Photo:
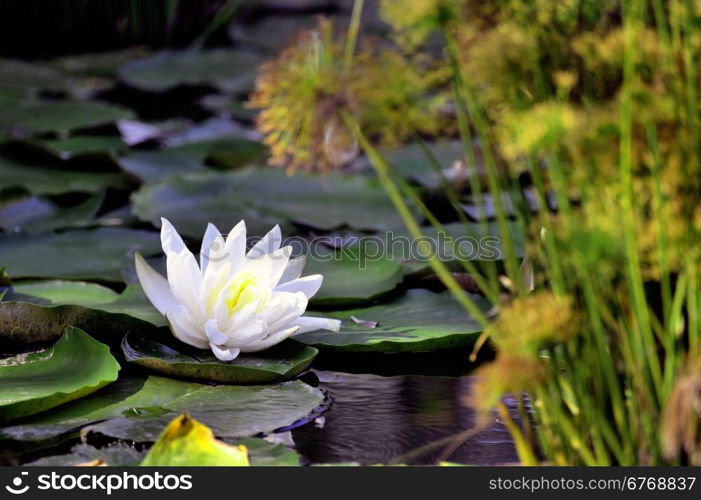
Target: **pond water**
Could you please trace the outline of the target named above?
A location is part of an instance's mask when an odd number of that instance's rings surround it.
[[[316,371],[320,386],[328,392],[332,399],[331,407],[320,420],[292,430],[292,437],[304,463],[331,463],[354,462],[362,464],[388,463],[394,461],[413,464],[431,464],[440,458],[447,444],[446,438],[473,428],[476,421],[475,411],[466,403],[476,377],[469,375],[455,377],[418,375],[386,376],[328,371]],[[495,418],[490,426],[458,446],[450,456],[443,459],[466,464],[500,464],[518,461],[508,430]],[[438,446],[426,446],[437,442],[443,442]]]

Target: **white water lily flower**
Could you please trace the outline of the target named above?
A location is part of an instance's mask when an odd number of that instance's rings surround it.
[[[167,258],[167,280],[155,270],[137,252],[135,259],[137,275],[145,293],[156,309],[167,318],[174,336],[181,341],[201,349],[211,349],[215,356],[222,361],[232,361],[242,352],[254,352],[263,350],[277,344],[292,335],[322,329],[339,331],[340,321],[333,319],[303,316],[310,298],[318,292],[324,278],[320,275],[300,277],[304,266],[304,257],[291,259],[291,246],[280,248],[282,240],[279,225],[275,227],[246,253],[246,229],[244,221],[239,222],[224,239],[216,227],[209,223],[202,242],[199,265],[171,223],[162,218],[161,243]]]

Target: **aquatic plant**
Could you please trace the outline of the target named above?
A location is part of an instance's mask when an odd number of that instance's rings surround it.
[[[323,278],[320,274],[300,277],[305,263],[304,258],[291,259],[291,246],[280,247],[282,240],[280,230],[277,225],[251,249],[246,251],[246,228],[244,220],[240,222],[228,233],[226,241],[214,225],[209,224],[203,239],[199,265],[169,220],[162,219],[161,240],[167,259],[168,280],[151,267],[138,252],[135,257],[137,275],[145,293],[156,309],[167,318],[174,336],[179,340],[200,349],[210,349],[219,360],[232,361],[242,352],[258,352],[273,346],[295,334],[322,329],[339,331],[340,320],[303,316],[310,298],[316,294],[321,286]]]
[[[278,58],[262,65],[248,106],[260,110],[257,120],[258,129],[266,135],[264,141],[271,149],[270,163],[290,169],[323,170],[342,167],[354,159],[359,151],[357,140],[348,129],[342,118],[343,113],[351,114],[380,145],[397,146],[417,132],[428,134],[437,134],[445,122],[444,99],[441,94],[431,94],[446,78],[445,71],[432,69],[425,58],[412,61],[397,52],[380,48],[369,42],[349,59],[343,56],[349,44],[353,45],[352,38],[338,39],[334,37],[332,23],[322,18],[317,29],[300,33],[296,41],[281,53]]]
[[[698,410],[695,398],[685,398],[698,382],[688,362],[699,355],[699,233],[701,229],[698,70],[701,13],[697,2],[629,0],[538,2],[460,0],[456,2],[405,2],[382,0],[380,11],[395,29],[403,59],[417,58],[433,33],[443,37],[443,53],[436,60],[450,75],[450,100],[465,150],[465,164],[473,168],[468,189],[478,206],[490,195],[504,253],[503,267],[494,263],[466,264],[485,295],[498,305],[501,315],[477,343],[476,350],[490,337],[498,352],[496,361],[480,370],[484,377],[474,399],[482,409],[496,405],[505,392],[516,394],[523,419],[519,423],[506,419],[524,463],[536,463],[538,452],[550,463],[599,465],[698,463]],[[421,227],[409,207],[418,198],[379,153],[376,128],[363,115],[364,102],[347,98],[333,116],[309,113],[324,101],[309,91],[304,114],[314,126],[342,126],[367,154],[388,194],[413,236],[422,237]],[[300,135],[269,114],[260,128],[285,147],[297,144],[307,162],[310,140],[296,141]],[[442,262],[432,259],[431,266],[462,305],[478,320],[488,323]],[[524,259],[519,259],[510,218],[530,234]],[[521,199],[524,184],[534,190],[538,210],[533,213]],[[279,113],[287,105],[268,97],[257,104]],[[419,202],[423,215],[440,230],[440,221]],[[398,126],[388,112],[377,117],[389,129]],[[358,57],[354,64],[355,72],[375,60]],[[456,207],[458,194],[449,186],[445,194]],[[477,174],[477,157],[483,160],[483,176]],[[505,197],[512,197],[513,214],[508,211]]]

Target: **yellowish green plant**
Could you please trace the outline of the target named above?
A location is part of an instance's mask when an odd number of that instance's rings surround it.
[[[387,146],[397,146],[417,132],[436,135],[446,118],[443,108],[445,98],[428,92],[446,80],[448,73],[431,67],[428,59],[416,56],[412,62],[397,52],[380,49],[369,42],[349,60],[343,56],[347,47],[356,45],[353,38],[339,39],[334,36],[332,24],[322,18],[317,29],[301,33],[293,44],[283,51],[278,58],[265,64],[260,71],[249,105],[259,110],[258,126],[271,150],[271,164],[295,170],[300,168],[322,170],[341,167],[353,160],[358,152],[358,141],[348,130],[341,117],[341,113],[349,113],[377,143]]]
[[[478,204],[488,195],[492,198],[504,255],[503,265],[466,264],[487,297],[500,309],[500,319],[488,326],[477,348],[489,337],[497,352],[496,361],[481,368],[482,379],[472,400],[484,412],[495,406],[514,437],[522,462],[531,464],[541,461],[564,465],[699,464],[701,437],[699,430],[698,371],[701,331],[700,311],[701,159],[699,72],[701,61],[701,3],[684,0],[570,0],[562,1],[470,0],[412,2],[381,0],[380,14],[396,29],[396,55],[422,73],[415,61],[431,68],[422,44],[437,36],[443,40],[443,50],[435,62],[440,83],[447,75],[448,85],[428,85],[415,92],[398,82],[391,102],[432,103],[449,100],[465,151],[464,161],[475,172],[479,157],[484,175],[471,174],[468,190]],[[409,204],[419,204],[426,219],[440,229],[439,222],[378,152],[377,146],[424,132],[414,117],[399,125],[391,107],[371,104],[348,80],[335,78],[329,87],[350,99],[331,116],[315,114],[324,100],[310,92],[306,114],[315,127],[337,126],[365,152],[412,235],[423,235]],[[469,313],[488,325],[442,262],[432,258],[432,267]],[[504,195],[518,201],[524,181],[533,189],[540,209],[533,213],[517,202],[515,213],[508,213]],[[359,52],[352,63],[354,74],[371,74],[376,57]],[[529,236],[525,261],[519,259],[512,228],[514,220]],[[261,123],[265,133],[288,134],[283,121],[275,117]],[[499,399],[508,392],[518,400],[519,419],[514,418]],[[288,156],[309,147],[316,140],[289,141]],[[461,196],[446,185],[446,195],[455,206]],[[392,140],[383,139],[381,127],[396,128]],[[257,101],[267,112],[275,99]],[[434,134],[442,130],[438,124],[427,129]],[[288,105],[281,99],[276,114]],[[381,92],[389,83],[368,90]]]

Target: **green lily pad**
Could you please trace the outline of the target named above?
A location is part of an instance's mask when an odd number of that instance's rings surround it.
[[[141,466],[250,466],[247,449],[244,445],[229,445],[217,440],[209,428],[188,415],[180,415],[170,422],[163,431],[142,462]]]
[[[362,245],[357,245],[335,250],[318,245],[307,257],[307,262],[305,268],[305,274],[321,274],[325,277],[321,288],[311,301],[311,305],[324,306],[354,305],[367,302],[394,289],[403,279],[403,272],[400,264],[396,261],[383,255],[373,255],[368,253],[368,248]]]
[[[135,151],[116,159],[119,166],[126,172],[134,176],[143,182],[152,183],[174,174],[204,170],[204,154],[180,148],[170,150],[150,151]]]
[[[441,177],[436,171],[432,163],[432,159],[428,157],[420,144],[409,144],[397,149],[382,151],[383,156],[397,173],[404,177],[413,181],[428,189],[439,189],[443,184]],[[450,177],[449,169],[454,165],[455,161],[464,161],[465,157],[464,149],[460,141],[445,141],[427,145],[443,171],[446,178]],[[369,161],[363,160],[360,165],[372,169]]]
[[[117,300],[119,294],[111,289],[94,283],[55,280],[50,281],[22,282],[15,284],[6,296],[6,300],[19,299],[23,298],[30,303],[53,306],[70,305],[81,305],[85,307],[97,306]]]
[[[272,443],[260,438],[247,438],[232,440],[230,444],[237,444],[245,446],[248,451],[250,461],[252,466],[299,466],[300,462],[299,455],[293,450],[288,448],[281,444]],[[224,441],[229,443],[229,440]]]
[[[56,281],[22,282],[14,285],[5,295],[0,305],[0,340],[16,345],[48,341],[58,338],[66,327],[75,326],[90,332],[101,341],[116,347],[127,331],[150,331],[155,326],[164,326],[168,323],[151,305],[138,285],[131,285],[120,294],[100,285],[91,283],[54,280]]]
[[[225,231],[232,227],[241,219],[245,219],[249,236],[263,236],[276,224],[280,224],[286,230],[290,229],[280,217],[257,212],[242,196],[236,182],[230,178],[238,173],[233,172],[223,174],[214,172],[210,173],[179,175],[169,177],[158,183],[145,185],[132,195],[132,211],[139,218],[160,227],[161,216],[168,218],[177,228],[180,234],[194,238],[201,238],[209,221]]]
[[[38,148],[62,160],[66,160],[82,156],[103,154],[106,155],[120,151],[126,148],[120,137],[114,136],[80,135],[63,139],[45,140],[34,140],[26,141],[27,144]]]
[[[134,112],[120,106],[92,101],[47,101],[25,101],[8,104],[0,107],[0,128],[19,136],[31,133],[61,132],[110,124],[122,119],[134,118]]]
[[[41,412],[89,394],[117,379],[120,367],[116,360],[112,357],[107,346],[98,342],[78,328],[68,328],[56,344],[45,350],[29,354],[23,354],[0,361],[0,383],[3,388],[0,398],[0,421],[7,421]]]
[[[255,165],[264,164],[268,155],[268,151],[267,147],[258,141],[237,137],[230,138],[222,138],[190,143],[185,146],[181,146],[180,149],[189,149],[193,151],[201,151],[208,162],[218,167],[225,169],[233,169],[251,165]]]
[[[82,203],[71,207],[59,207],[49,200],[35,196],[25,197],[0,204],[0,227],[8,232],[13,232],[21,229],[30,232],[40,232],[58,229],[86,227],[94,223],[94,218],[104,198],[104,193],[99,193],[89,198]]]
[[[448,262],[467,261],[488,261],[503,260],[504,256],[501,233],[499,226],[496,221],[485,221],[481,223],[468,223],[466,227],[462,222],[449,223],[444,225],[442,230],[432,227],[421,227],[424,237],[424,241],[430,245],[431,250],[441,261]],[[399,261],[409,272],[416,273],[426,271],[431,268],[427,258],[422,257],[416,244],[412,245],[416,240],[405,230],[398,230],[373,237],[386,252],[388,257]],[[522,226],[515,221],[508,221],[508,225],[517,256],[523,257],[525,250],[525,242],[526,234]]]
[[[164,335],[157,338],[152,334],[147,335],[133,332],[124,337],[122,348],[126,360],[164,375],[189,379],[225,383],[238,383],[245,384],[268,383],[293,377],[306,369],[317,354],[317,350],[291,340],[259,353],[242,354],[233,361],[225,363],[217,360],[210,352],[193,348]]]
[[[23,187],[33,194],[42,195],[56,195],[71,192],[83,192],[94,193],[102,191],[108,187],[122,188],[127,186],[126,180],[122,175],[113,173],[99,173],[53,169],[30,164],[21,164],[0,156],[0,189],[15,187]]]
[[[129,61],[149,55],[148,49],[141,47],[134,47],[126,49],[108,52],[97,52],[74,55],[70,55],[51,60],[52,65],[60,70],[83,77],[92,77],[111,78],[115,77],[119,68]]]
[[[0,235],[0,260],[7,268],[9,274],[15,278],[53,278],[98,280],[114,282],[121,282],[121,270],[127,265],[133,265],[133,253],[138,250],[145,255],[159,253],[161,249],[159,234],[153,232],[121,228],[97,228],[99,229],[71,230],[56,234],[22,235]]]
[[[56,69],[46,66],[18,60],[2,60],[0,63],[0,89],[14,89],[26,93],[29,91],[34,92],[44,90],[58,92],[67,90],[80,84],[80,80]]]
[[[196,85],[221,84],[231,87],[239,79],[254,70],[260,62],[260,58],[250,51],[242,51],[225,49],[198,51],[165,51],[146,58],[128,62],[120,68],[119,73],[121,80],[130,85],[146,91],[159,92],[165,91],[180,85]]]
[[[481,326],[466,313],[448,291],[438,294],[425,290],[416,289],[409,291],[394,302],[350,310],[334,312],[323,312],[324,316],[337,318],[343,320],[340,332],[317,331],[305,333],[295,336],[296,340],[323,350],[354,352],[391,352],[428,351],[471,346],[482,331]],[[470,294],[471,298],[485,311],[490,310],[490,304],[482,296]],[[376,322],[375,328],[370,326]]]
[[[323,392],[300,381],[294,381],[266,386],[212,386],[152,376],[147,379],[125,377],[95,394],[10,427],[0,428],[0,438],[25,441],[38,441],[70,433],[91,424],[90,430],[111,436],[141,442],[154,442],[168,422],[185,411],[209,427],[221,438],[235,438],[246,437],[288,426],[307,416],[324,401]]]
[[[347,225],[356,229],[372,229],[383,230],[401,227],[402,222],[382,188],[374,179],[329,174],[325,176],[298,174],[290,177],[283,170],[270,168],[246,168],[222,174],[215,172],[171,176],[156,184],[143,186],[132,198],[135,214],[140,218],[158,225],[161,217],[167,217],[183,234],[193,237],[200,237],[208,221],[222,227],[230,227],[240,219],[245,219],[253,235],[263,235],[271,225],[282,221],[295,222],[319,229],[328,230]]]

